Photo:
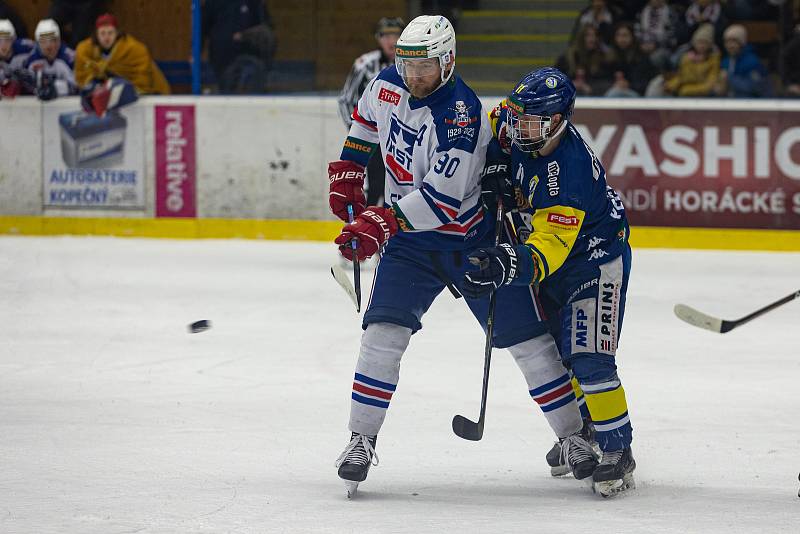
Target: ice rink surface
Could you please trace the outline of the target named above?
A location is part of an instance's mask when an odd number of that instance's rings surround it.
[[[634,427],[637,490],[621,498],[602,500],[575,479],[553,479],[543,459],[553,437],[508,352],[495,350],[485,436],[481,442],[462,441],[449,428],[454,413],[477,418],[483,362],[483,335],[462,302],[442,293],[403,360],[400,384],[377,445],[381,463],[371,471],[356,500],[348,501],[333,464],[350,437],[346,429],[353,372],[361,326],[352,305],[327,272],[336,254],[330,245],[247,241],[184,241],[100,238],[3,238],[0,248],[0,533],[436,532],[725,532],[800,532],[800,500],[797,495],[800,464],[800,302],[794,302],[729,334],[719,335],[688,326],[673,317],[672,306],[679,301],[733,319],[794,291],[800,284],[800,254],[635,250],[627,313],[618,359]],[[214,328],[198,335],[186,333],[188,322],[211,319]]]

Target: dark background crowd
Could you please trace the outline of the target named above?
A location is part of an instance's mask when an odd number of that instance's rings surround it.
[[[557,66],[574,78],[581,94],[597,96],[675,96],[699,97],[718,96],[739,97],[800,96],[800,26],[781,0],[592,0],[576,21],[570,46],[558,60]]]
[[[361,0],[357,8],[341,10],[338,3],[324,0],[202,0],[203,87],[206,92],[249,93],[338,90],[354,58],[374,47],[372,37],[374,21],[383,16],[411,18],[421,12],[447,14],[460,34],[460,72],[480,93],[499,94],[526,69],[553,63],[573,78],[581,95],[620,97],[656,96],[697,97],[800,97],[800,0],[597,0],[552,2],[517,0],[501,3],[506,9],[566,11],[584,6],[576,18],[568,11],[562,45],[534,58],[539,64],[500,50],[481,58],[482,39],[499,35],[478,35],[464,23],[482,11],[499,9],[492,0]],[[15,30],[13,47],[8,31],[0,30],[0,57],[10,68],[11,54],[29,53],[44,43],[34,35],[35,22],[51,18],[60,30],[61,59],[76,71],[88,63],[70,64],[70,52],[88,39],[92,41],[90,73],[104,74],[109,48],[98,43],[98,17],[107,12],[115,13],[114,27],[119,36],[127,35],[131,44],[135,34],[152,53],[154,78],[161,69],[173,93],[191,90],[191,13],[186,0],[168,0],[135,8],[116,0],[0,0],[0,20],[8,20]],[[167,92],[160,80],[140,82],[144,93]],[[488,33],[561,32],[556,30],[498,28]],[[150,56],[137,54],[143,64],[151,64]],[[154,17],[154,12],[170,16],[171,22]],[[491,77],[502,70],[506,60],[506,75]],[[473,49],[467,48],[471,36]]]

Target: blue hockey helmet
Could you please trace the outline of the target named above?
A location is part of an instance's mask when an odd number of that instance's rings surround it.
[[[512,143],[525,152],[535,152],[541,149],[553,134],[550,127],[553,115],[561,114],[563,128],[567,121],[572,116],[577,91],[570,79],[557,68],[547,67],[533,71],[522,78],[507,99],[509,132]]]

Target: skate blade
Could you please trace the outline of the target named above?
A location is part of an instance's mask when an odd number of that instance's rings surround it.
[[[635,482],[631,474],[627,474],[621,479],[599,482],[595,482],[592,487],[593,491],[606,498],[621,494],[633,489],[635,489]]]
[[[356,495],[359,484],[359,482],[353,481],[349,481],[345,480],[344,482],[347,493],[348,499],[353,499]]]
[[[559,477],[567,475],[571,473],[570,467],[566,466],[556,466],[551,468],[551,476],[555,477]]]

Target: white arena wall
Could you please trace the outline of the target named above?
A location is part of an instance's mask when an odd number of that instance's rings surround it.
[[[56,115],[80,109],[77,97],[42,103],[32,98],[0,101],[0,233],[34,234],[87,233],[173,237],[248,237],[328,239],[338,226],[327,210],[327,162],[338,158],[346,131],[338,116],[335,97],[303,96],[207,97],[145,97],[124,113],[142,118],[128,120],[127,142],[138,136],[136,149],[142,168],[138,193],[128,193],[128,205],[63,206],[46,192],[53,154],[59,152]],[[607,169],[617,168],[632,180],[609,178],[628,202],[642,207],[642,215],[661,210],[660,219],[642,218],[646,231],[633,232],[643,246],[673,246],[720,247],[720,227],[742,247],[800,251],[800,171],[800,111],[800,102],[783,101],[590,99],[578,100],[575,123],[588,135]],[[164,218],[164,209],[158,207],[155,109],[161,106],[192,107],[194,115],[194,211],[188,216]],[[663,122],[654,127],[669,132],[669,139],[648,133],[635,121],[644,116]],[[690,190],[673,189],[671,183],[685,189],[691,183],[711,184]],[[484,98],[485,109],[491,109],[501,98]],[[738,117],[757,122],[738,124]],[[288,229],[304,228],[297,236]],[[186,185],[178,181],[167,187]]]

